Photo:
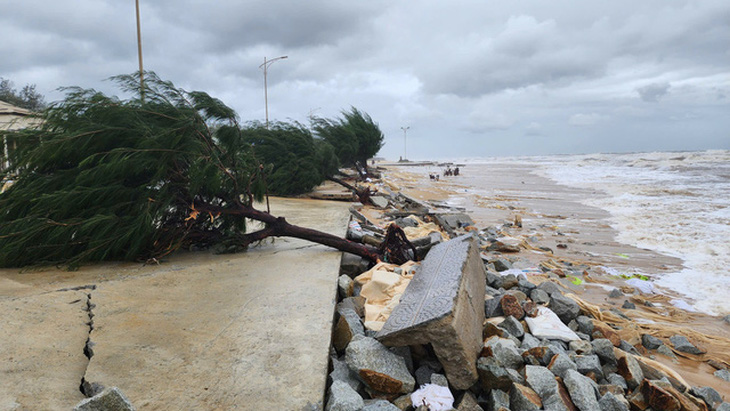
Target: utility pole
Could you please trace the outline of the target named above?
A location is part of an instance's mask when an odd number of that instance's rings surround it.
[[[139,70],[140,82],[140,96],[143,103],[144,101],[144,94],[143,71],[143,62],[142,51],[141,34],[140,13],[139,4],[139,0],[135,0],[136,10],[137,33],[138,51]]]
[[[264,83],[265,99],[266,121],[266,126],[267,130],[269,127],[268,104],[267,81],[267,73],[268,67],[276,61],[289,58],[287,56],[282,56],[269,60],[265,56],[264,63],[258,67],[262,68],[264,72]]]
[[[403,159],[406,160],[407,158],[407,130],[411,128],[408,126],[406,127],[401,127],[404,133],[404,155]]]

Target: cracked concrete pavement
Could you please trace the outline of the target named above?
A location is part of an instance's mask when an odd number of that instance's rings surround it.
[[[16,270],[0,270],[0,342],[0,409],[69,409],[84,397],[80,389],[82,376],[89,385],[118,386],[138,409],[302,409],[310,405],[320,409],[326,381],[330,334],[341,252],[297,239],[281,238],[237,255],[219,255],[201,252],[181,254],[158,266],[124,263],[87,266],[76,272],[53,270],[20,273]],[[350,204],[312,200],[274,199],[271,213],[285,216],[292,223],[344,236]],[[92,304],[93,328],[89,333],[87,301]],[[83,353],[89,337],[93,355],[90,360]],[[97,286],[73,290],[84,285]]]

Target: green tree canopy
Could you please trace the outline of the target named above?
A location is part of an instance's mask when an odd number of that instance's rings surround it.
[[[383,146],[384,136],[379,127],[368,114],[360,111],[356,107],[351,107],[350,111],[343,111],[340,119],[332,120],[317,118],[313,120],[313,128],[316,134],[332,146],[342,166],[358,168],[362,173],[367,173],[367,160],[375,156]]]
[[[266,170],[266,176],[269,193],[277,195],[303,194],[310,191],[338,169],[332,146],[322,140],[315,140],[310,130],[298,124],[282,123],[274,123],[268,129],[258,123],[243,129],[243,135],[246,143],[251,145],[257,161],[268,166]]]
[[[258,155],[292,168],[287,172],[317,174],[326,166],[316,164],[321,155],[331,154],[334,150],[314,143],[308,131],[296,126],[277,126],[265,133],[261,129],[241,131],[235,111],[204,92],[187,92],[159,79],[154,73],[147,73],[143,99],[135,98],[124,100],[87,89],[69,88],[65,99],[43,111],[43,122],[40,128],[10,132],[11,136],[41,141],[20,154],[18,160],[19,175],[15,184],[0,196],[0,267],[47,264],[63,264],[73,268],[83,263],[106,260],[136,260],[160,257],[188,245],[232,244],[239,248],[271,236],[291,236],[317,242],[372,259],[378,258],[375,249],[327,234],[288,224],[286,220],[255,209],[252,202],[263,199],[267,182]],[[135,96],[141,95],[136,75],[112,78],[127,92]],[[262,221],[265,228],[246,234],[245,218]],[[281,177],[282,191],[292,182],[282,175],[288,171],[284,169],[273,181]],[[304,159],[290,157],[291,151],[305,154]],[[310,176],[305,178],[310,183],[316,179]]]
[[[38,92],[37,92],[35,84],[27,84],[19,91],[16,90],[10,80],[0,77],[0,100],[4,101],[15,106],[28,109],[34,111],[39,111],[46,107],[44,96]]]

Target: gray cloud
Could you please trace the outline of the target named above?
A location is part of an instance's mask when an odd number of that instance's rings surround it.
[[[670,85],[669,83],[654,83],[641,87],[636,90],[643,101],[648,102],[658,102],[660,98],[668,94],[669,93]]]
[[[730,87],[727,72],[730,61],[730,3],[710,0],[584,2],[519,0],[491,4],[478,0],[405,2],[313,0],[308,2],[248,0],[240,1],[140,0],[145,67],[187,89],[206,90],[236,108],[244,121],[264,118],[261,63],[264,57],[289,56],[288,60],[272,64],[269,79],[269,110],[273,118],[306,121],[309,111],[332,117],[351,104],[368,112],[379,122],[387,137],[383,155],[397,158],[402,149],[400,126],[409,125],[409,157],[546,153],[609,150],[730,148],[727,135]],[[104,78],[137,70],[134,3],[108,0],[24,0],[6,4],[0,14],[0,75],[19,85],[34,83],[51,100],[60,98],[58,86],[77,85],[117,93]],[[644,101],[659,101],[663,104],[640,104],[637,96]],[[700,138],[686,139],[687,129]]]

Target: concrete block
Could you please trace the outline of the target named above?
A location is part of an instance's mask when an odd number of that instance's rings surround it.
[[[431,343],[438,358],[444,366],[446,375],[451,385],[458,389],[467,389],[477,381],[476,359],[482,347],[482,325],[484,321],[484,306],[486,282],[486,272],[479,256],[478,241],[471,235],[465,235],[433,247],[402,296],[400,302],[376,337],[384,345],[397,346]]]

